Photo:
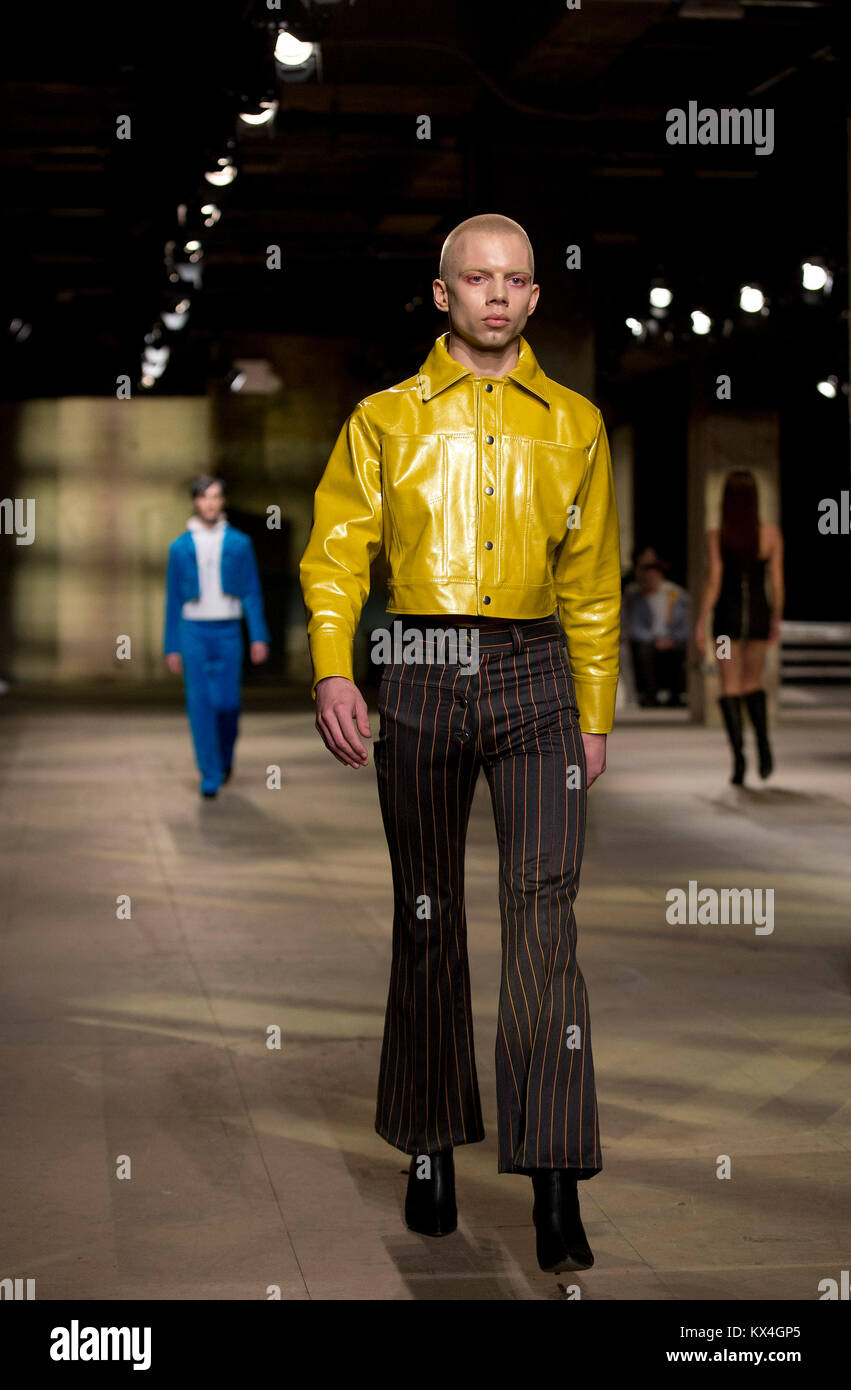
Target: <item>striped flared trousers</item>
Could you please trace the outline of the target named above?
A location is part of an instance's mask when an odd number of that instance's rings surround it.
[[[577,933],[574,912],[585,835],[586,768],[574,688],[563,631],[556,616],[462,630],[478,635],[478,669],[466,650],[456,660],[403,662],[385,666],[378,695],[379,731],[373,746],[381,810],[390,854],[394,897],[391,975],[381,1055],[375,1130],[404,1153],[429,1153],[485,1138],[475,1061],[464,899],[465,839],[477,776],[483,766],[490,790],[498,840],[502,959],[496,1050],[498,1172],[527,1172],[536,1168],[570,1168],[589,1179],[602,1168],[587,995],[576,955]],[[439,628],[440,618],[399,616],[404,628]]]

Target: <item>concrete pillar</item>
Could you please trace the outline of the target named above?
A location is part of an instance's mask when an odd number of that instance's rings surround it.
[[[205,471],[210,453],[209,408],[205,398],[168,398],[121,401],[111,398],[76,397],[22,402],[17,415],[16,453],[17,485],[22,495],[36,500],[36,537],[33,545],[18,550],[11,579],[11,674],[16,680],[57,682],[96,681],[106,688],[165,676],[162,652],[164,584],[168,542],[183,530],[191,508],[184,483],[195,472]],[[130,638],[129,659],[118,658],[115,645],[120,635]]]
[[[634,426],[630,423],[625,423],[608,430],[612,459],[613,473],[619,518],[621,570],[623,574],[630,568],[632,561],[632,552],[635,541],[634,510]]]

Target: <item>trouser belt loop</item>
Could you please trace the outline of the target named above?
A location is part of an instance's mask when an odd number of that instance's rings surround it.
[[[524,648],[524,637],[522,628],[510,621],[509,625],[511,629],[513,642],[513,649],[515,653],[523,652]]]

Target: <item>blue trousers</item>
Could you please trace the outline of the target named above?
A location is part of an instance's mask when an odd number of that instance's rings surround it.
[[[231,766],[238,729],[243,652],[242,623],[240,619],[218,620],[191,620],[182,618],[180,626],[181,651],[186,704],[198,767],[201,773],[201,792],[216,792],[222,784],[224,773]]]

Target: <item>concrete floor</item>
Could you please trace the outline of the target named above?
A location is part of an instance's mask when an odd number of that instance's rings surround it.
[[[851,1047],[849,1043],[849,725],[843,714],[793,712],[776,732],[777,774],[767,785],[731,789],[721,734],[659,710],[621,719],[609,743],[609,770],[592,791],[578,915],[580,956],[590,1000],[605,1171],[580,1187],[584,1223],[598,1262],[586,1275],[544,1276],[536,1266],[529,1179],[497,1174],[493,1059],[499,962],[495,840],[486,783],[481,777],[468,838],[467,887],[478,1061],[488,1139],[456,1152],[460,1230],[442,1241],[409,1234],[400,1219],[408,1161],[373,1132],[378,1059],[389,966],[392,892],[373,769],[345,770],[322,748],[309,710],[245,715],[235,778],[216,803],[200,802],[184,717],[175,710],[33,707],[6,704],[2,728],[2,856],[4,861],[0,1089],[4,1277],[35,1278],[37,1299],[263,1299],[274,1284],[284,1299],[559,1299],[573,1282],[586,1300],[818,1299],[818,1282],[849,1266]],[[752,926],[668,926],[665,892],[692,879],[704,886],[774,888],[775,932],[757,936]],[[283,789],[266,790],[265,767],[281,765]],[[731,1157],[732,1179],[716,1178],[718,1155]],[[116,899],[129,894],[132,918],[117,919]],[[267,1029],[281,1028],[281,1050],[266,1048]],[[131,1178],[116,1177],[123,1155],[131,1161]]]

